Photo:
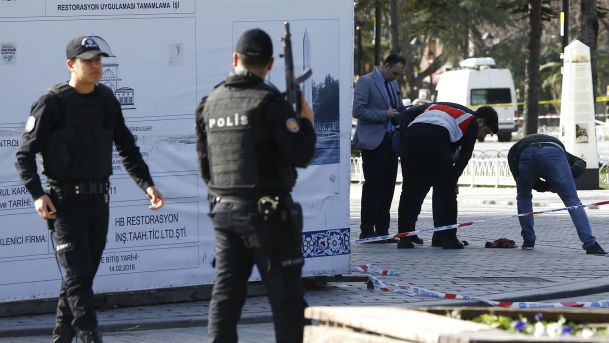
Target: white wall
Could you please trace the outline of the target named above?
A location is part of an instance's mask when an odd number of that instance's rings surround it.
[[[349,235],[349,182],[350,130],[353,57],[353,2],[348,0],[332,1],[311,0],[306,2],[281,0],[197,1],[193,0],[136,2],[121,0],[107,0],[102,3],[114,5],[102,8],[98,0],[73,1],[85,8],[65,7],[62,1],[25,0],[0,3],[0,155],[0,302],[56,297],[60,278],[46,224],[36,216],[29,195],[25,194],[14,167],[14,153],[32,102],[54,84],[69,79],[65,66],[65,46],[72,37],[83,34],[103,36],[114,56],[104,60],[118,87],[133,88],[135,108],[123,109],[127,124],[138,138],[138,143],[151,170],[156,183],[167,197],[167,205],[159,212],[149,212],[145,197],[124,171],[117,158],[114,163],[110,224],[106,250],[95,283],[95,291],[99,293],[205,284],[213,282],[213,230],[207,214],[206,188],[198,173],[195,148],[194,109],[200,99],[229,74],[233,46],[242,31],[259,26],[268,31],[274,40],[276,64],[270,80],[284,90],[283,63],[280,58],[283,21],[291,21],[296,66],[302,66],[303,46],[302,38],[306,29],[309,40],[313,83],[320,83],[327,74],[340,81],[340,100],[339,131],[320,139],[315,164],[301,171],[294,197],[302,203],[305,213],[305,275],[348,273],[350,258]],[[139,8],[140,3],[155,4],[160,8]]]

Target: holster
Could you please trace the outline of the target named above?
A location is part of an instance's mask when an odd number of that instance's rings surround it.
[[[302,248],[303,240],[302,234],[303,232],[303,217],[302,208],[300,204],[293,201],[291,197],[287,197],[285,209],[287,213],[287,222],[292,225],[287,225],[293,230],[292,235],[298,247]]]
[[[293,201],[290,195],[287,196],[263,196],[258,201],[258,212],[261,214],[264,221],[276,220],[279,219],[282,223],[287,224],[288,229],[292,231],[291,236],[295,239],[295,243],[302,247],[303,218],[301,205]]]
[[[53,193],[53,192],[52,188],[49,187],[45,189],[45,193],[51,200],[55,206],[58,206],[59,205],[56,200],[57,200]],[[47,227],[49,231],[54,232],[54,226],[55,220],[53,219],[46,219]]]
[[[48,230],[52,232],[55,230],[54,227],[55,220],[53,219],[46,219],[47,225]]]

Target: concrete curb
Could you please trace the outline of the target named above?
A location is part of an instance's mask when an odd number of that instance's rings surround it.
[[[569,288],[569,284],[565,284],[536,289],[529,291],[521,291],[509,293],[496,297],[488,297],[489,300],[498,301],[542,301],[609,292],[609,276],[587,281],[590,286],[575,289]],[[195,316],[181,316],[160,319],[154,318],[135,321],[124,321],[118,322],[106,321],[100,324],[101,332],[114,332],[195,327],[203,327],[207,325],[207,316]],[[0,337],[18,337],[51,335],[52,327],[45,325],[30,325],[26,327],[4,330],[0,328]],[[431,300],[427,301],[417,302],[415,307],[444,306],[478,306],[487,304],[476,301]],[[240,324],[272,323],[272,315],[269,311],[255,315],[245,315],[240,319]]]
[[[140,321],[134,321],[108,322],[100,323],[99,328],[102,333],[107,332],[121,332],[128,331],[151,330],[207,326],[208,321],[206,316],[182,316],[171,319],[152,319]],[[51,336],[53,327],[45,325],[29,325],[26,327],[4,330],[0,329],[0,337],[16,337],[39,336]],[[256,316],[243,316],[238,323],[242,324],[250,324],[269,323],[273,322],[271,312]]]

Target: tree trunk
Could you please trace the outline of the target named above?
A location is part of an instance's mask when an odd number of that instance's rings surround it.
[[[381,1],[377,0],[375,3],[375,45],[374,47],[375,65],[378,66],[381,64],[381,24],[382,18]]]
[[[525,135],[537,133],[538,127],[538,122],[539,100],[541,85],[540,80],[539,61],[540,57],[542,25],[541,16],[541,0],[529,0],[529,25],[528,56],[526,67],[526,80],[525,84],[526,102],[526,116],[524,126]]]
[[[597,72],[596,68],[597,60],[597,47],[599,23],[596,4],[596,0],[581,0],[580,26],[581,28],[580,41],[585,44],[590,48],[591,64],[592,73],[593,99],[596,99]]]
[[[390,7],[390,35],[391,53],[396,53],[401,54],[400,41],[399,28],[398,5],[398,0],[391,0]],[[399,78],[398,77],[397,82],[401,90],[403,88],[404,80],[403,76]]]
[[[390,9],[390,27],[391,37],[390,41],[391,47],[391,53],[401,53],[400,45],[399,32],[398,4],[398,0],[391,0]]]
[[[463,28],[464,28],[461,33],[461,42],[460,46],[461,54],[463,59],[470,57],[469,45],[469,41],[470,37],[469,36],[470,32],[469,25],[469,20],[467,12],[464,13],[463,24]]]

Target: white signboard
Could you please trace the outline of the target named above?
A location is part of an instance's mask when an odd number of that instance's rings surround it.
[[[122,106],[127,125],[134,134],[155,181],[166,197],[166,206],[158,212],[149,212],[145,196],[126,173],[117,154],[113,163],[110,222],[106,248],[95,283],[95,292],[102,293],[209,284],[215,279],[211,264],[214,254],[213,228],[208,216],[207,190],[199,175],[195,148],[194,109],[201,98],[210,92],[231,71],[231,56],[237,39],[243,31],[256,27],[266,30],[273,37],[275,65],[268,79],[280,89],[285,89],[281,39],[284,21],[290,21],[297,74],[306,68],[313,68],[314,75],[304,86],[305,95],[316,111],[317,150],[310,167],[300,170],[294,195],[304,208],[304,233],[305,275],[331,275],[348,272],[350,259],[349,230],[349,172],[353,47],[353,1],[331,1],[242,0],[226,2],[185,0],[167,1],[92,0],[73,1],[51,0],[0,0],[0,302],[56,297],[61,277],[53,252],[53,246],[45,223],[35,214],[31,198],[20,182],[14,166],[15,154],[32,103],[51,86],[69,78],[65,65],[65,45],[76,35],[94,35],[110,57],[103,58],[104,70],[101,82],[112,88]]]

